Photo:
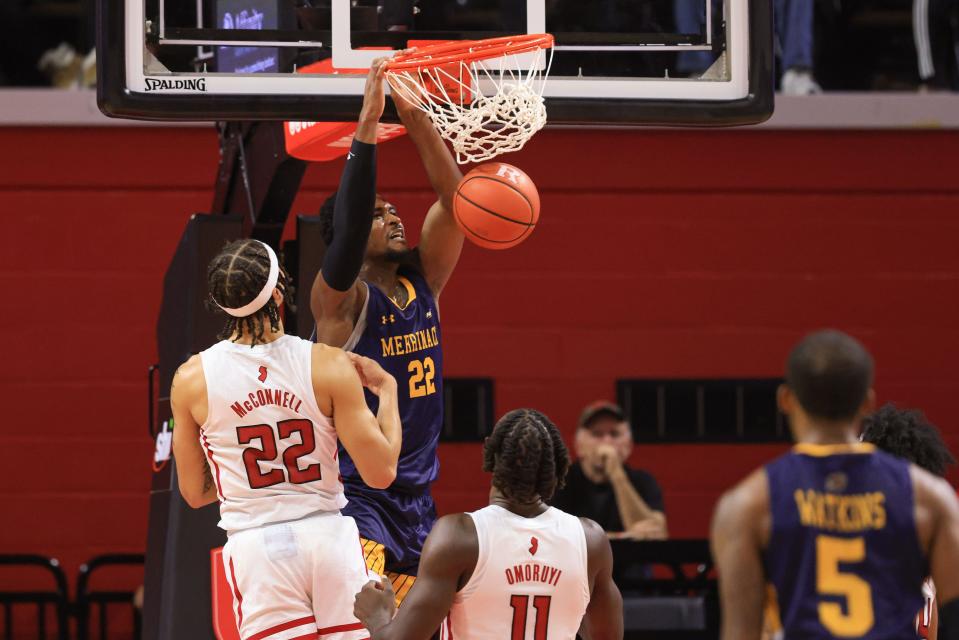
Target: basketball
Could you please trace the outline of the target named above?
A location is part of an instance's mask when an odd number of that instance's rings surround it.
[[[460,228],[473,243],[485,248],[499,250],[513,247],[524,241],[532,232],[538,220],[540,205],[539,195],[535,185],[525,172],[509,164],[493,162],[478,166],[470,171],[458,184],[454,198],[454,216]]]

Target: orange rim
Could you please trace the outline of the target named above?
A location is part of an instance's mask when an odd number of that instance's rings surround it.
[[[553,48],[554,39],[551,34],[528,34],[523,35],[499,37],[481,40],[467,40],[421,47],[406,53],[400,53],[387,62],[387,71],[401,71],[415,69],[431,68],[457,62],[468,62],[530,52],[539,49]]]

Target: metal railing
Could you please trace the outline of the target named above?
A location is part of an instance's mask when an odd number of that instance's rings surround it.
[[[69,636],[69,607],[68,590],[66,577],[57,560],[37,555],[27,554],[0,554],[0,570],[7,567],[35,567],[49,573],[53,579],[55,586],[53,590],[37,591],[0,591],[0,604],[2,604],[4,621],[3,632],[3,640],[13,640],[15,631],[14,606],[36,606],[36,621],[37,637],[42,640],[48,640],[48,612],[52,609],[56,628],[53,637],[59,640],[67,640]]]
[[[674,539],[658,541],[611,540],[614,559],[613,576],[624,596],[625,636],[626,640],[704,640],[719,637],[719,614],[718,587],[714,571],[714,566],[707,540]]]
[[[91,576],[98,570],[107,567],[143,565],[145,558],[143,554],[109,554],[95,557],[80,567],[77,579],[75,610],[77,622],[77,640],[90,640],[93,633],[91,626],[93,619],[93,609],[97,608],[98,636],[100,640],[107,640],[110,632],[108,612],[109,605],[124,605],[129,607],[132,618],[133,638],[140,638],[142,621],[140,610],[134,603],[135,591],[110,590],[100,591],[90,589]]]

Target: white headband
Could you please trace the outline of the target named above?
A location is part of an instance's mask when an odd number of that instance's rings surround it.
[[[279,273],[279,265],[277,257],[275,253],[271,247],[265,243],[258,241],[265,247],[270,260],[270,269],[266,284],[257,297],[247,304],[238,308],[227,308],[214,301],[224,312],[234,317],[240,318],[248,316],[258,311],[267,304],[277,284]]]

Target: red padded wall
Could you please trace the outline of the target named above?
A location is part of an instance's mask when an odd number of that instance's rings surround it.
[[[448,375],[495,377],[497,413],[525,404],[543,409],[570,435],[582,404],[614,393],[614,379],[631,376],[778,376],[789,345],[810,329],[833,324],[860,336],[877,356],[879,397],[923,408],[959,446],[951,409],[959,388],[954,362],[959,354],[959,180],[959,134],[950,132],[616,131],[546,131],[508,160],[524,169],[542,190],[542,222],[524,246],[500,253],[469,247],[441,302]],[[0,305],[6,356],[0,371],[5,472],[0,475],[0,499],[4,507],[0,552],[37,552],[61,558],[71,576],[80,562],[97,553],[144,549],[151,445],[146,436],[145,367],[156,360],[155,330],[162,276],[188,215],[210,206],[218,152],[213,129],[151,128],[67,129],[0,129],[0,208],[4,227],[0,271],[4,294]],[[718,493],[781,448],[738,446],[639,446],[633,460],[653,472],[664,486],[671,529],[678,536],[703,536]],[[382,147],[379,190],[397,205],[414,235],[432,196],[411,144],[405,138]],[[443,474],[435,492],[442,512],[481,506],[487,490],[477,445],[442,446]],[[312,213],[337,182],[340,164],[311,167],[294,209]]]

